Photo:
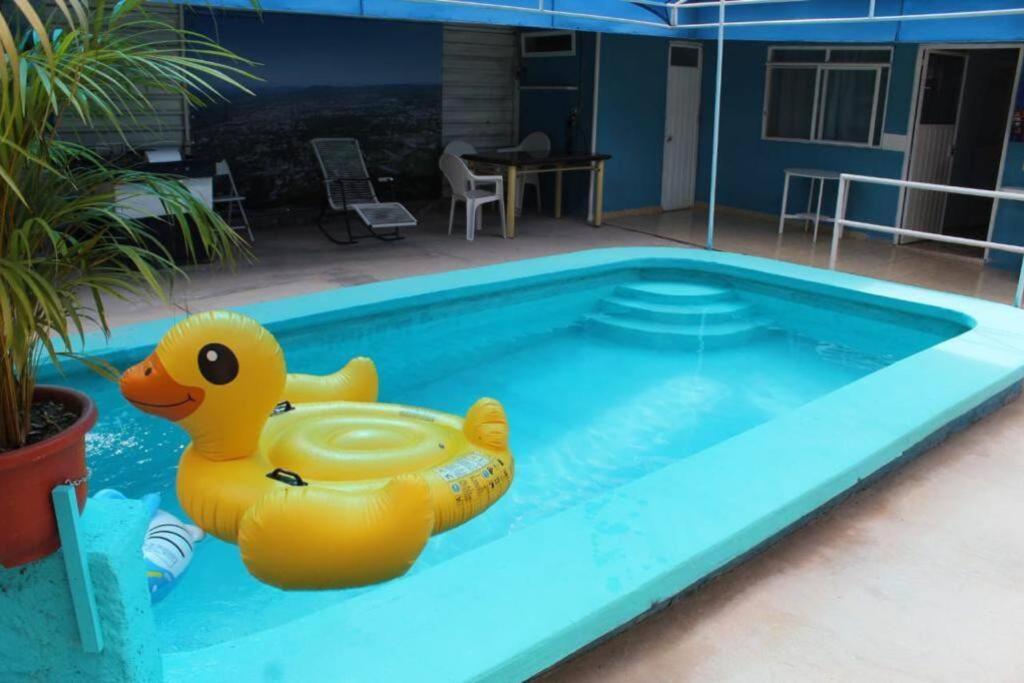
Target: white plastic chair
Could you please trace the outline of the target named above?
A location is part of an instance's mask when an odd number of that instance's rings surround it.
[[[215,207],[222,204],[227,206],[227,214],[226,221],[234,230],[245,230],[248,234],[250,242],[254,242],[254,236],[244,206],[245,196],[240,194],[236,185],[227,160],[221,160],[215,163],[215,182],[220,178],[224,178],[227,185],[227,193],[219,194],[215,191],[213,198],[213,203]],[[241,218],[242,224],[237,226],[232,224],[236,206]]]
[[[539,131],[528,134],[517,146],[499,149],[498,152],[524,152],[533,153],[540,157],[547,155],[551,149],[551,141],[548,135]],[[538,212],[542,211],[541,197],[540,178],[538,174],[529,172],[517,175],[516,202],[517,215],[521,213],[526,186],[534,186]]]
[[[147,163],[162,163],[182,161],[182,154],[180,149],[172,147],[162,147],[146,150],[144,152]]]
[[[473,154],[476,152],[476,148],[471,144],[463,140],[453,140],[447,144],[443,151],[443,154],[450,154],[460,158],[467,154]]]
[[[482,207],[487,203],[497,202],[499,206],[503,238],[507,238],[503,187],[504,181],[501,176],[485,176],[473,174],[462,159],[454,155],[445,153],[439,159],[439,167],[449,184],[452,192],[449,221],[448,235],[452,235],[456,203],[461,200],[466,206],[466,239],[473,242],[476,230],[482,229]],[[494,192],[476,188],[481,183],[495,185]]]

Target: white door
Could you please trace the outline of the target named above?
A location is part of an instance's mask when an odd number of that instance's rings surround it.
[[[689,208],[693,205],[697,165],[698,139],[701,79],[701,47],[690,44],[672,42],[669,49],[661,204],[664,211]]]
[[[925,55],[918,97],[918,107],[908,170],[908,179],[917,181],[947,185],[950,180],[959,115],[967,68],[966,54],[928,50]],[[947,197],[945,193],[912,189],[907,191],[903,222],[904,228],[937,233],[942,233]]]

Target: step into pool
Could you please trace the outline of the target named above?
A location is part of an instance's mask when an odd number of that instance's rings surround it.
[[[347,591],[285,592],[260,583],[246,572],[236,547],[211,538],[199,543],[191,569],[172,594],[153,609],[167,679],[256,678],[277,670],[288,680],[337,677],[349,680],[516,678],[536,673],[754,549],[883,468],[1013,392],[1024,373],[1024,315],[1009,307],[749,257],[673,249],[623,249],[595,251],[358,287],[243,308],[278,335],[291,371],[325,373],[357,355],[371,355],[381,372],[381,399],[462,414],[481,395],[498,398],[508,413],[518,472],[509,493],[481,517],[434,539],[408,575],[389,584]],[[77,370],[66,382],[96,397],[102,417],[88,440],[93,490],[113,486],[134,497],[157,490],[170,511],[183,515],[174,494],[175,465],[186,438],[175,426],[131,409],[112,386]],[[170,322],[119,329],[107,356],[123,366],[141,359]]]

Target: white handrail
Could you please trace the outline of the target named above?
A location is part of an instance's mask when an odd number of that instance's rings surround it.
[[[1024,202],[1024,193],[963,187],[897,179],[842,173],[839,179],[833,233],[828,268],[835,270],[838,257],[839,244],[845,227],[850,227],[887,234],[913,237],[925,240],[1003,251],[1024,256],[1024,246],[952,236],[904,228],[899,228],[861,221],[846,218],[850,182],[857,182],[989,198]],[[1024,299],[1024,257],[1022,261],[1013,305],[1020,308]]]

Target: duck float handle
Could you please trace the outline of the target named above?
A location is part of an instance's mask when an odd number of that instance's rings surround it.
[[[169,330],[149,357],[123,374],[120,385],[123,396],[140,410],[175,422],[192,437],[179,462],[176,494],[185,511],[205,532],[239,545],[245,566],[256,578],[284,589],[323,589],[365,585],[397,577],[411,567],[431,537],[479,515],[504,495],[514,477],[514,461],[508,445],[508,421],[499,401],[480,398],[463,417],[415,407],[377,403],[378,377],[371,359],[355,358],[335,374],[320,376],[287,373],[281,347],[271,333],[250,318],[234,312],[216,311],[190,316]]]

